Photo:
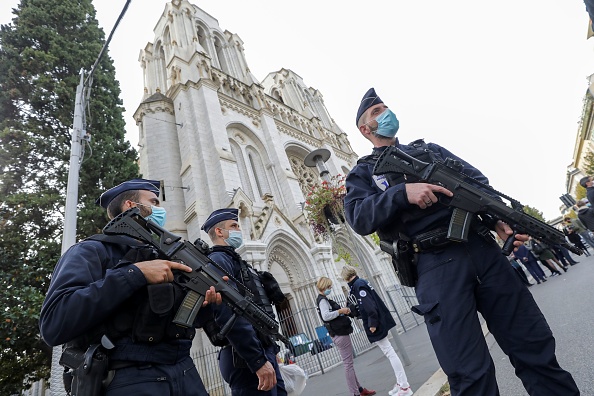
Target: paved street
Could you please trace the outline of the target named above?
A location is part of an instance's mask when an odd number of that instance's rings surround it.
[[[424,324],[400,335],[402,341],[411,361],[411,365],[404,367],[409,381],[414,391],[420,387],[440,368],[433,350]],[[378,395],[387,395],[396,382],[390,363],[377,347],[358,356],[355,360],[355,370],[360,383],[367,388],[376,390]],[[323,375],[317,375],[310,378],[302,396],[329,396],[348,395],[343,366],[341,365],[329,370]]]
[[[576,258],[580,263],[571,267],[569,271],[561,276],[551,278],[544,284],[532,286],[530,289],[546,317],[557,340],[557,356],[562,367],[572,373],[583,395],[594,395],[594,296],[594,256]],[[422,325],[400,336],[413,363],[405,368],[413,389],[417,390],[440,368],[432,349],[424,325]],[[377,347],[355,358],[355,368],[360,382],[365,386],[376,390],[378,395],[386,395],[394,383],[393,373],[389,364]],[[520,381],[515,375],[509,360],[490,336],[486,339],[492,347],[491,354],[496,365],[498,381],[502,396],[523,396],[527,395]],[[341,365],[327,371],[325,375],[317,375],[310,378],[303,394],[309,396],[329,396],[348,395],[342,365]]]
[[[590,396],[594,394],[594,257],[582,257],[576,258],[580,263],[570,267],[569,271],[561,276],[551,278],[544,284],[532,286],[530,289],[544,314],[552,330],[557,342],[557,355],[560,365],[574,376],[582,395]],[[501,395],[506,396],[523,396],[527,395],[519,379],[514,375],[513,368],[499,347],[495,342],[491,351],[496,366]],[[493,343],[493,337],[487,338]]]

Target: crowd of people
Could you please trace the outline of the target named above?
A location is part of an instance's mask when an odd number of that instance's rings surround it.
[[[555,356],[555,341],[551,329],[526,286],[532,285],[521,268],[525,267],[538,285],[578,264],[563,246],[549,246],[526,235],[515,234],[508,224],[487,215],[475,217],[466,242],[450,240],[448,231],[453,209],[438,198],[454,196],[453,192],[439,185],[425,183],[401,173],[374,174],[374,165],[385,150],[395,148],[421,160],[456,160],[463,174],[488,185],[488,177],[441,145],[418,140],[408,145],[398,142],[399,120],[371,87],[363,96],[356,117],[357,130],[374,146],[371,155],[361,158],[346,177],[345,218],[354,231],[363,236],[376,232],[381,241],[415,254],[392,256],[397,275],[415,288],[418,304],[411,309],[423,317],[437,358],[447,376],[452,395],[464,396],[473,395],[494,396],[499,394],[493,361],[481,330],[480,313],[530,395],[580,395],[572,375],[560,367]],[[175,281],[175,273],[192,271],[184,264],[155,257],[153,250],[129,237],[103,238],[93,236],[71,247],[58,262],[40,316],[41,337],[51,346],[64,345],[85,357],[81,366],[71,371],[68,387],[76,392],[94,385],[97,395],[208,395],[189,353],[196,328],[203,328],[214,345],[220,346],[219,369],[233,396],[290,396],[279,366],[279,345],[241,316],[236,317],[212,287],[207,293],[193,327],[186,328],[173,323],[179,308],[185,303],[183,285]],[[350,266],[344,266],[340,275],[349,287],[356,304],[342,308],[332,298],[332,280],[321,276],[316,283],[318,312],[342,358],[349,396],[370,396],[377,392],[363,387],[355,372],[350,334],[353,329],[349,315],[357,309],[369,342],[379,346],[394,371],[395,383],[388,395],[405,396],[414,395],[402,364],[387,336],[396,323],[377,291]],[[235,251],[244,243],[237,209],[224,208],[213,211],[201,227],[213,243],[209,256],[224,280],[249,288],[261,309],[274,317],[272,306],[285,298],[271,275],[258,272]],[[109,189],[97,201],[111,219],[136,206],[144,218],[164,227],[165,211],[160,205],[158,180],[134,179]],[[589,231],[594,223],[594,212],[586,205],[578,205],[577,219],[565,218],[564,231],[570,241],[587,252],[584,241],[594,247]],[[506,259],[490,230],[503,240],[513,238],[514,252]],[[89,363],[94,364],[99,359],[105,366],[100,376],[89,380]],[[594,183],[590,177],[580,181],[594,200]]]
[[[557,244],[550,246],[543,242],[529,237],[528,242],[518,247],[516,251],[509,255],[508,259],[523,283],[528,286],[535,285],[527,277],[523,270],[525,267],[537,285],[546,282],[548,277],[553,277],[561,275],[561,270],[567,272],[570,267],[579,263],[571,255],[568,249],[561,245]],[[574,214],[564,216],[561,227],[569,243],[582,250],[586,258],[591,255],[589,248],[594,248],[594,209],[592,209],[588,198],[579,200],[571,210]],[[594,198],[594,184],[590,175],[580,179],[580,185],[586,189],[587,197]],[[549,274],[545,274],[544,270],[548,270]]]

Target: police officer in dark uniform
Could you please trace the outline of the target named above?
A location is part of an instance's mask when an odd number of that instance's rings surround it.
[[[254,395],[281,396],[287,395],[277,362],[276,358],[279,348],[274,341],[259,334],[250,323],[242,317],[238,317],[230,331],[226,335],[227,345],[222,348],[219,355],[219,366],[224,380],[230,385],[233,396],[250,396]],[[232,208],[226,208],[213,211],[201,228],[207,232],[213,244],[212,251],[209,257],[236,280],[250,288],[251,278],[254,273],[234,250],[243,244],[242,234],[238,220],[238,209]],[[219,326],[224,326],[232,315],[231,309],[224,305],[212,306],[215,319]],[[254,302],[272,314],[271,304],[268,300],[265,307],[257,298],[260,293],[256,290],[251,290],[256,298]]]
[[[104,376],[109,379],[91,394],[112,396],[125,395],[187,395],[204,396],[208,395],[189,353],[196,329],[177,326],[171,322],[183,296],[172,282],[175,271],[191,272],[191,268],[179,263],[154,258],[152,250],[132,238],[97,235],[72,246],[60,259],[53,273],[51,283],[40,314],[40,328],[43,339],[51,346],[65,344],[64,353],[78,350],[89,358],[97,356],[95,347],[102,345],[109,362],[105,373],[99,373],[99,384]],[[139,207],[141,215],[163,226],[165,222],[165,210],[160,207],[158,181],[133,178],[103,193],[96,203],[107,209],[108,217],[113,218],[131,207]],[[73,394],[78,394],[77,390],[86,387],[91,379],[80,371],[72,382]],[[221,296],[212,288],[206,294],[206,303],[221,302]]]
[[[440,186],[418,182],[402,175],[373,175],[375,160],[386,147],[394,145],[410,155],[424,160],[452,158],[461,162],[465,174],[485,183],[489,180],[476,169],[444,148],[432,143],[417,142],[412,145],[400,144],[395,136],[399,126],[399,120],[371,88],[364,96],[357,113],[356,122],[361,134],[375,146],[372,155],[359,160],[346,179],[345,213],[347,221],[358,234],[367,235],[377,231],[381,239],[391,243],[396,240],[403,240],[418,247],[413,271],[416,278],[416,293],[420,304],[413,309],[424,316],[430,337],[441,366],[448,377],[452,395],[490,396],[499,394],[495,376],[495,368],[482,333],[477,311],[485,318],[491,332],[516,369],[517,374],[530,395],[578,395],[579,391],[571,375],[560,368],[555,356],[555,341],[548,325],[529,291],[517,278],[498,245],[485,230],[494,230],[504,240],[513,233],[510,227],[497,219],[477,217],[467,243],[451,242],[445,238],[452,211],[437,201],[440,195],[452,196],[451,192]],[[518,246],[528,239],[526,235],[518,235],[513,245]]]

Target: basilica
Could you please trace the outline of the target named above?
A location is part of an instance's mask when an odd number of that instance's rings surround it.
[[[313,305],[317,295],[315,283],[320,276],[327,276],[346,291],[347,285],[338,277],[346,257],[351,257],[350,264],[357,266],[362,277],[369,279],[382,290],[397,283],[389,256],[382,252],[371,238],[358,236],[344,224],[335,226],[332,238],[321,238],[313,233],[304,210],[307,194],[313,186],[321,182],[320,171],[305,159],[314,151],[323,149],[326,170],[331,175],[346,175],[359,159],[351,148],[346,134],[333,120],[319,91],[306,85],[302,77],[288,68],[271,72],[261,81],[251,74],[244,53],[242,40],[238,35],[220,27],[217,20],[201,9],[185,0],[173,0],[167,4],[154,30],[154,39],[141,50],[139,60],[144,78],[144,96],[134,115],[139,135],[140,168],[142,177],[162,181],[162,204],[168,212],[167,229],[191,241],[201,238],[210,241],[200,227],[212,210],[229,207],[238,208],[245,243],[239,250],[242,257],[257,269],[270,271],[279,282],[288,302],[276,308],[279,317],[286,318],[301,307]],[[294,329],[283,328],[288,335],[299,331],[300,323],[293,323]],[[198,337],[194,346],[199,349],[207,339]]]

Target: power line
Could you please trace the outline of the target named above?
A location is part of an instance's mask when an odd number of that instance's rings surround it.
[[[94,64],[91,69],[87,78],[85,82],[85,85],[92,83],[92,77],[96,68],[98,64],[102,58],[112,38],[115,31],[127,10],[131,0],[127,0],[127,1],[123,8],[110,33]]]

